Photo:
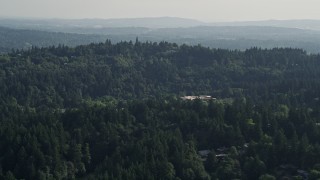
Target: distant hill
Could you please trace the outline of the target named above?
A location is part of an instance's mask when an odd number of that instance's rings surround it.
[[[140,36],[139,39],[144,40],[148,40],[152,38],[158,41],[164,41],[175,42],[181,44],[186,43],[184,44],[195,45],[200,44],[214,48],[238,49],[243,50],[253,47],[269,48],[278,47],[286,47],[301,48],[313,53],[320,53],[320,31],[308,30],[293,28],[272,27],[264,26],[198,26],[200,27],[180,28],[167,28],[154,30]]]
[[[32,29],[37,29],[55,31],[59,31],[63,30],[65,31],[69,29],[80,28],[95,28],[100,29],[98,28],[123,27],[134,27],[157,28],[168,28],[187,27],[191,27],[196,26],[205,25],[205,23],[195,20],[191,19],[168,17],[155,17],[153,18],[136,18],[114,19],[73,19],[75,20],[69,19],[4,19],[6,18],[0,19],[0,25],[3,26],[15,28]]]
[[[49,32],[33,30],[20,30],[2,27],[0,27],[0,53],[8,52],[12,49],[27,49],[33,47],[31,46],[44,47],[62,44],[70,46],[74,46],[83,44],[87,44],[93,42],[99,42],[104,41],[108,38],[103,35],[85,35],[81,34],[61,33]]]
[[[271,21],[242,22],[206,24],[195,20],[188,19],[164,17],[164,18],[110,19],[105,20],[101,19],[67,20],[52,19],[46,20],[0,19],[0,26],[10,27],[12,29],[4,28],[1,29],[0,40],[0,52],[7,52],[13,48],[17,49],[26,48],[33,46],[45,46],[61,44],[72,46],[94,42],[103,42],[109,38],[113,43],[123,41],[134,41],[138,37],[140,41],[150,41],[157,42],[164,41],[193,45],[201,44],[208,47],[234,49],[244,50],[253,47],[269,48],[280,47],[287,47],[300,48],[312,53],[320,53],[320,31],[316,30],[318,22],[320,30],[320,21],[313,20]]]
[[[320,30],[320,20],[267,20],[265,21],[252,21],[228,22],[214,23],[210,23],[207,25],[214,26],[265,26],[280,27],[295,28],[313,30]]]
[[[94,29],[109,28],[139,27],[141,27],[154,29],[159,28],[185,28],[199,26],[265,26],[278,27],[295,28],[313,30],[320,30],[320,20],[276,20],[254,21],[247,21],[225,22],[219,22],[207,23],[192,19],[171,17],[148,17],[146,18],[136,18],[102,19],[28,19],[6,18],[0,18],[0,25],[2,26],[14,28],[27,29],[48,30],[51,31],[71,31],[78,28],[81,29],[96,28]]]

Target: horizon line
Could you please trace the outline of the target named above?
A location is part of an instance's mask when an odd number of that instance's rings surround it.
[[[213,23],[229,23],[250,22],[256,22],[277,21],[320,21],[320,19],[309,19],[303,18],[299,19],[295,18],[291,19],[275,19],[273,18],[267,19],[249,20],[251,19],[241,20],[223,20],[207,21],[201,20],[194,18],[185,17],[171,16],[155,16],[135,17],[116,17],[104,18],[100,17],[76,18],[71,18],[65,17],[67,18],[59,17],[35,17],[27,16],[29,17],[13,16],[1,16],[0,14],[0,19],[4,19],[23,20],[124,20],[145,19],[159,19],[163,18],[176,19],[180,19],[197,21],[200,23],[204,23],[208,24]]]

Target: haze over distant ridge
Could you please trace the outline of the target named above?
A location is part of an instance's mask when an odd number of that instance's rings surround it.
[[[127,18],[105,19],[49,19],[27,18],[0,18],[0,25],[5,26],[11,26],[28,28],[29,27],[52,27],[50,26],[59,27],[79,27],[92,28],[115,27],[135,27],[158,28],[163,28],[186,27],[190,27],[194,26],[207,25],[207,23],[192,19],[172,17],[147,17],[145,18]]]
[[[23,30],[21,31],[14,31],[6,30],[1,34],[2,42],[13,42],[9,49],[25,47],[26,44],[30,45],[41,46],[57,44],[74,45],[81,43],[75,37],[81,38],[81,36],[72,34],[52,34],[52,32],[72,33],[92,35],[99,35],[97,36],[89,36],[83,37],[87,40],[82,43],[99,42],[104,42],[109,38],[112,42],[127,41],[134,41],[137,37],[142,41],[149,41],[156,42],[165,41],[174,42],[180,44],[201,45],[215,48],[238,49],[243,50],[252,47],[270,48],[279,47],[283,47],[302,48],[309,52],[320,53],[320,21],[312,20],[253,21],[249,22],[206,23],[200,21],[189,19],[166,17],[160,17],[158,18],[137,18],[115,19],[78,19],[74,20],[66,19],[0,19],[0,26]],[[28,29],[40,31],[47,31],[48,35],[44,32],[42,36],[37,36],[37,32],[24,31],[23,29]],[[24,38],[31,33],[34,40]],[[56,37],[52,42],[47,37]],[[8,44],[1,43],[5,46]],[[23,37],[18,39],[15,37]],[[64,41],[56,41],[60,39]]]
[[[199,26],[267,26],[278,27],[295,28],[313,30],[320,30],[320,20],[300,19],[302,20],[275,20],[253,21],[245,21],[223,22],[214,22],[208,23],[193,19],[182,18],[174,17],[148,17],[144,18],[127,18],[105,19],[66,19],[24,18],[0,18],[0,26],[12,27],[13,28],[36,29],[49,30],[53,30],[61,28],[97,28],[95,29],[103,28],[121,28],[125,27],[154,28],[183,28]]]
[[[100,18],[104,19],[113,18],[142,17],[161,17],[166,16],[190,18],[208,22],[241,21],[252,21],[272,19],[320,19],[319,9],[320,5],[320,0],[231,0],[160,0],[106,0],[46,0],[1,0],[0,13],[0,17],[23,17],[46,18],[82,19],[85,18]]]

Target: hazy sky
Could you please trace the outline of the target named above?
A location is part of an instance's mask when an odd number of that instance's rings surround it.
[[[206,21],[230,21],[253,20],[280,19],[320,19],[320,0],[0,0],[0,17],[26,17],[49,18],[70,18],[74,19],[83,18],[120,18],[143,17],[155,17],[166,16],[190,18]]]

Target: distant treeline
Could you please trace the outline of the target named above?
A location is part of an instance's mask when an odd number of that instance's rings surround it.
[[[60,44],[71,46],[75,46],[83,44],[87,44],[95,42],[104,42],[107,36],[101,35],[93,35],[77,34],[57,32],[50,32],[35,30],[12,29],[10,28],[0,27],[0,54],[8,53],[13,50],[20,49],[18,50],[24,49],[26,50],[36,46],[39,47],[57,46]]]

